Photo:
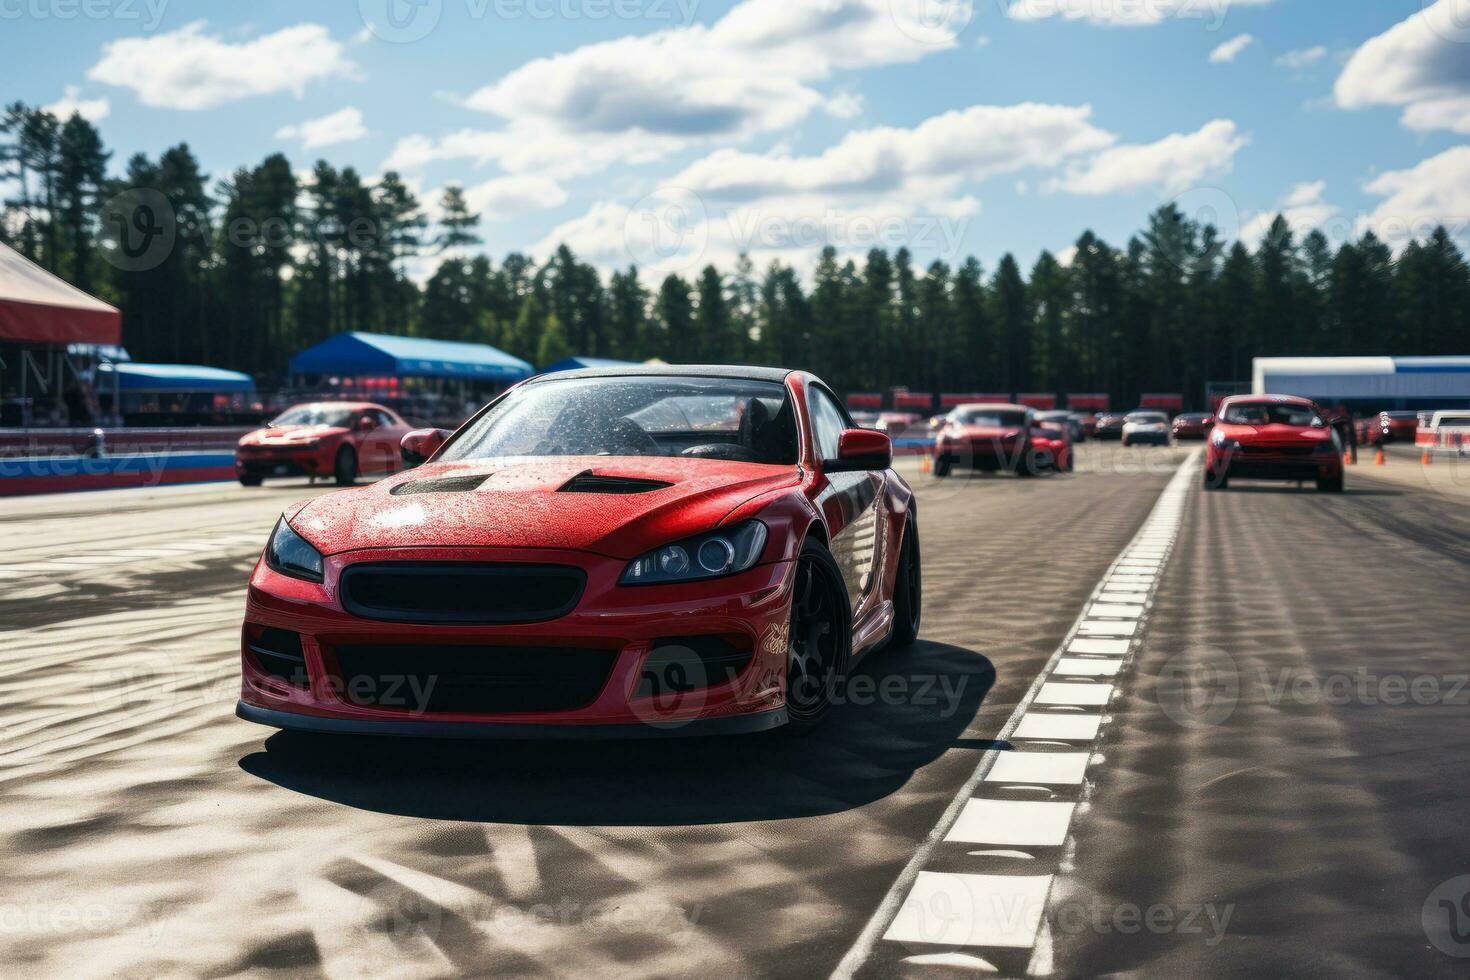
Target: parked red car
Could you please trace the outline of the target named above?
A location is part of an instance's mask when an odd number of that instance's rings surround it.
[[[1033,476],[1049,467],[1051,461],[1040,441],[1048,441],[1037,424],[1034,410],[1016,403],[960,405],[950,413],[946,426],[939,431],[935,444],[931,470],[938,479],[948,477],[956,466],[989,472],[1004,471],[1021,476]]]
[[[1177,440],[1202,440],[1208,438],[1209,434],[1215,423],[1215,417],[1208,413],[1187,413],[1177,416],[1172,423],[1173,437]]]
[[[325,402],[301,404],[288,409],[264,428],[241,437],[235,453],[235,471],[242,486],[259,486],[267,476],[288,476],[333,477],[339,486],[353,485],[360,474],[382,474],[395,472],[403,467],[399,443],[411,428],[395,412],[378,404],[361,402]]]
[[[892,469],[887,435],[854,427],[840,401],[813,375],[771,368],[638,366],[543,374],[511,388],[454,433],[420,429],[403,439],[404,454],[425,465],[370,486],[319,496],[290,510],[278,523],[250,579],[243,630],[240,717],[271,726],[312,731],[438,736],[638,737],[659,734],[715,734],[818,725],[832,707],[837,682],[859,658],[881,647],[909,645],[918,633],[922,600],[919,540],[911,490]]]
[[[1068,473],[1074,470],[1073,448],[1074,444],[1072,423],[1070,419],[1064,420],[1039,419],[1033,432],[1032,443],[1043,464],[1058,472]]]
[[[1211,490],[1225,488],[1232,478],[1314,481],[1321,492],[1342,492],[1344,483],[1343,444],[1321,408],[1307,399],[1291,396],[1252,395],[1227,398],[1220,407],[1217,421],[1207,445],[1204,487]]]

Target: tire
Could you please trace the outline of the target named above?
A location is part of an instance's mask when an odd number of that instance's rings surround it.
[[[1120,441],[1122,448],[1127,448],[1131,446],[1130,441],[1126,438],[1121,438]]]
[[[886,646],[890,649],[906,648],[914,643],[919,633],[922,609],[922,575],[921,552],[916,523],[911,517],[905,524],[894,592],[894,620]]]
[[[1334,477],[1316,480],[1316,487],[1319,492],[1341,494],[1344,489],[1344,475],[1340,472]]]
[[[1030,478],[1038,475],[1032,447],[1028,444],[1021,452],[1013,471],[1017,477]]]
[[[844,682],[851,651],[852,632],[851,607],[840,569],[826,547],[810,537],[804,544],[797,561],[791,611],[791,628],[788,651],[786,703],[788,716],[787,732],[792,735],[804,735],[820,727],[830,712],[837,691]]]
[[[953,461],[947,456],[942,455],[935,458],[932,471],[935,478],[944,479],[950,476],[953,466]]]
[[[1228,473],[1216,477],[1207,467],[1203,472],[1203,485],[1205,490],[1214,490],[1227,489],[1229,484],[1229,478]]]
[[[338,486],[351,486],[356,483],[358,472],[358,463],[356,454],[351,447],[343,446],[337,453],[334,463],[333,473],[335,481]]]
[[[249,487],[259,487],[263,482],[263,474],[248,471],[238,475],[239,482],[242,486]]]

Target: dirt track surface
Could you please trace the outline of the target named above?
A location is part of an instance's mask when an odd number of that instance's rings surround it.
[[[821,735],[584,746],[292,737],[234,719],[244,579],[274,519],[305,485],[246,490],[221,486],[114,492],[8,502],[0,519],[10,544],[0,563],[0,861],[0,956],[16,976],[214,976],[267,971],[306,976],[825,976],[838,963],[1068,630],[1103,573],[1139,527],[1183,452],[1105,449],[1085,453],[1072,477],[935,481],[904,463],[919,491],[925,554],[925,626],[917,647],[873,659],[863,671],[908,693],[840,707]],[[1194,935],[1055,930],[1055,975],[1427,975],[1464,965],[1430,948],[1418,916],[1432,887],[1469,868],[1462,755],[1470,736],[1467,707],[1271,704],[1254,675],[1261,668],[1317,675],[1365,666],[1446,676],[1463,671],[1464,576],[1470,527],[1435,493],[1356,477],[1341,499],[1244,485],[1225,494],[1194,493],[1140,653],[1118,687],[1087,811],[1080,814],[1051,906],[1098,897],[1114,906],[1222,902],[1235,908],[1218,944]],[[1223,652],[1240,679],[1232,713],[1197,725],[1201,697],[1157,696],[1155,679]]]

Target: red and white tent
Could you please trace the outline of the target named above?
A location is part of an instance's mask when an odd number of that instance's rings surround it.
[[[64,282],[7,246],[0,244],[0,341],[54,345],[77,344],[118,345],[121,338],[121,315],[117,309]]]

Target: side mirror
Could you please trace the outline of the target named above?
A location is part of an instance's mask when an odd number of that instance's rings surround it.
[[[863,429],[847,429],[840,433],[837,459],[823,461],[822,470],[827,473],[855,472],[888,469],[893,463],[892,439],[886,433]]]
[[[402,438],[400,445],[401,456],[405,467],[414,467],[422,464],[436,452],[447,440],[451,434],[448,430],[432,428],[412,430]]]

